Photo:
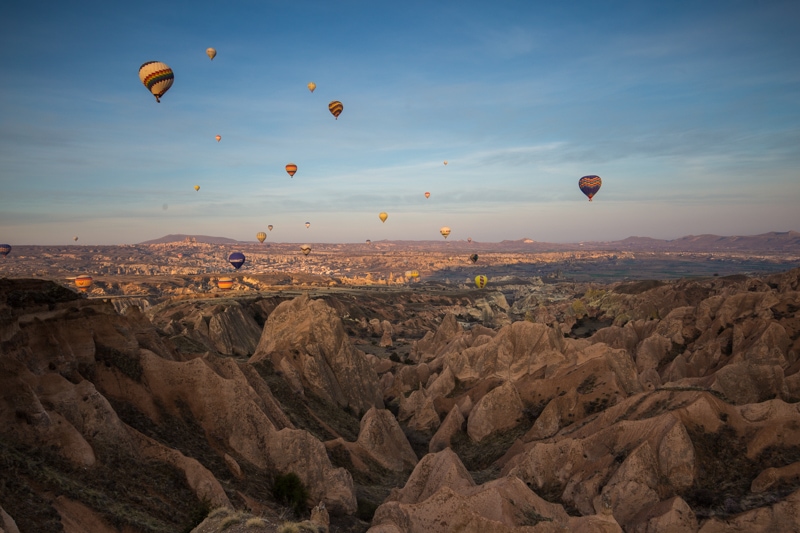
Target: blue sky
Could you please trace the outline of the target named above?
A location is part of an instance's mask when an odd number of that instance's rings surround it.
[[[268,240],[282,242],[362,242],[366,239],[438,239],[441,225],[452,227],[451,239],[490,241],[525,238],[554,242],[619,239],[634,235],[673,239],[688,234],[740,235],[800,229],[800,56],[800,2],[711,2],[412,2],[242,1],[138,3],[122,2],[9,2],[0,7],[0,45],[5,52],[0,97],[0,242],[26,244],[95,243],[134,243],[172,233],[216,235],[248,240],[273,223]],[[154,59],[174,69],[176,80],[159,105],[137,78],[140,64]],[[577,188],[579,177],[600,174],[604,186],[590,204]],[[335,121],[326,108],[331,100],[343,101],[344,113]],[[289,161],[299,166],[293,179],[283,169]],[[209,46],[219,51],[213,62],[204,53]],[[385,225],[377,217],[381,210],[390,213]],[[311,80],[318,85],[313,95],[305,86]]]

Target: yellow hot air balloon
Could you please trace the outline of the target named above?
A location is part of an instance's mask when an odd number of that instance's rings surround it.
[[[222,277],[217,280],[217,284],[219,289],[224,290],[229,290],[232,288],[234,281],[232,278],[228,277]]]
[[[285,166],[285,168],[286,172],[291,176],[289,177],[293,177],[297,170],[297,165],[290,163]]]
[[[259,242],[263,243],[266,238],[267,238],[267,234],[264,232],[259,232],[256,234],[256,238],[257,238]]]
[[[316,87],[316,85],[314,82],[310,82],[307,86],[310,91],[311,92],[313,93]]]
[[[430,192],[425,192],[424,194],[426,198],[429,198],[431,194]]]
[[[215,138],[217,142],[220,142],[221,141],[221,137],[220,135],[216,135]]]
[[[445,226],[446,227],[442,227],[440,230],[441,235],[446,239],[450,234],[451,233],[451,229],[450,228]]]
[[[445,159],[443,163],[446,167],[448,165],[448,161],[446,160]]]
[[[481,289],[485,287],[488,281],[488,278],[484,275],[479,275],[475,277],[475,283],[476,287]]]
[[[93,278],[88,275],[82,275],[75,278],[74,282],[77,288],[83,292],[87,292],[93,283]]]
[[[338,116],[342,113],[343,109],[343,105],[341,102],[337,101],[332,101],[329,105],[329,110],[338,121]]]
[[[388,214],[385,212],[381,212],[379,215],[380,220],[385,223],[388,217]]]
[[[215,49],[213,48],[208,48],[206,51],[206,53],[211,60],[213,60],[217,53]]]
[[[139,76],[141,81],[150,92],[155,96],[156,100],[160,103],[160,98],[167,92],[174,82],[174,74],[171,68],[163,63],[155,61],[150,61],[143,64],[139,70]]]
[[[199,191],[200,190],[200,186],[199,185],[195,185],[194,188],[195,191]]]
[[[307,244],[303,244],[305,245],[301,245],[300,249],[304,255],[308,255],[309,254],[311,250],[311,246]]]

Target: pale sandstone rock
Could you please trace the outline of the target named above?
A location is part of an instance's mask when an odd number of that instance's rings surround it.
[[[628,531],[632,533],[697,533],[699,525],[696,516],[689,506],[682,498],[676,496],[658,503],[640,511],[631,521]]]
[[[657,460],[649,444],[645,442],[631,452],[604,487],[601,493],[608,497],[616,520],[625,527],[640,510],[659,501],[657,489],[658,485],[658,479]]]
[[[20,533],[13,518],[0,506],[0,533]]]
[[[453,436],[463,430],[465,419],[459,410],[458,406],[454,406],[445,418],[441,425],[429,442],[429,453],[436,453],[446,448],[450,447],[450,443]]]
[[[516,389],[511,382],[507,382],[485,395],[475,406],[470,415],[467,425],[467,433],[473,441],[479,442],[491,434],[510,429],[516,426],[522,417],[524,406]]]
[[[373,407],[362,417],[357,442],[377,463],[390,470],[397,471],[411,470],[417,463],[417,458],[406,437],[396,420],[390,411]]]
[[[452,372],[449,367],[445,367],[441,374],[427,387],[428,392],[431,397],[435,398],[448,396],[455,388],[455,379]]]
[[[393,489],[386,500],[412,504],[421,502],[428,498],[441,488],[446,487],[458,491],[463,488],[475,487],[475,483],[458,456],[451,449],[447,448],[437,453],[430,453],[419,461],[402,489]]]
[[[232,305],[225,307],[212,315],[208,325],[208,336],[215,349],[221,354],[237,356],[251,356],[255,350],[259,340],[261,330],[256,322],[249,314],[245,313],[240,305]]]

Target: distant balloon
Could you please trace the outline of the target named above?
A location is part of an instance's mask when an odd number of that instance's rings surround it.
[[[488,278],[484,275],[479,275],[475,277],[475,284],[477,288],[481,289],[485,287],[488,281]]]
[[[220,135],[216,135],[215,138],[217,142],[220,142],[221,141],[221,137]]]
[[[258,232],[256,235],[257,240],[262,243],[263,243],[266,238],[267,238],[267,234],[264,232]]]
[[[388,217],[388,214],[385,212],[381,212],[379,215],[380,220],[381,220],[384,224]]]
[[[213,48],[208,48],[206,51],[206,53],[211,60],[213,60],[217,53],[215,49]]]
[[[5,257],[11,252],[12,248],[9,244],[0,244],[0,256],[1,254],[4,258]]]
[[[301,245],[300,249],[304,255],[309,255],[309,254],[311,251],[311,246],[307,244],[303,244],[305,245]]]
[[[229,290],[232,288],[234,281],[231,277],[222,277],[217,279],[217,284],[218,288],[222,290]]]
[[[592,201],[593,196],[598,192],[602,184],[602,181],[600,177],[596,175],[589,175],[581,178],[580,179],[578,184],[581,191],[588,197],[589,201]]]
[[[74,236],[73,239],[74,241],[78,241],[78,236]]]
[[[305,222],[305,227],[308,228],[310,227],[310,222]]]
[[[408,273],[409,275],[408,277],[414,278],[418,278],[420,276],[419,271],[415,270],[413,270]]]
[[[307,84],[308,89],[313,93],[316,87],[316,84],[313,82],[311,82]]]
[[[470,237],[467,238],[468,243],[471,243],[472,242],[472,238]]]
[[[160,99],[170,88],[174,81],[174,74],[171,68],[163,63],[155,61],[151,61],[143,64],[139,70],[139,76],[141,81],[150,92],[155,96],[156,100],[160,103]]]
[[[443,163],[446,167],[448,165],[448,161],[446,159],[445,161],[444,159]]]
[[[285,166],[285,168],[286,172],[291,176],[289,177],[293,177],[297,170],[297,165],[290,163]]]
[[[366,239],[366,243],[367,245],[371,245],[371,241],[370,239]]]
[[[425,192],[424,195],[427,198],[429,198],[431,194],[430,192]]]
[[[82,275],[75,278],[74,282],[77,288],[83,292],[87,292],[93,283],[93,278],[88,275]]]
[[[271,231],[272,231],[274,226],[270,224],[269,226],[268,224],[268,230]]]
[[[450,234],[451,233],[451,229],[448,227],[442,227],[440,230],[441,235],[446,239]]]
[[[235,269],[237,270],[244,264],[246,259],[243,253],[238,252],[234,252],[229,256],[228,260]]]
[[[199,191],[200,190],[200,186],[199,185],[195,185],[194,188],[195,191]]]
[[[338,121],[338,116],[342,113],[343,109],[343,105],[341,102],[337,101],[332,101],[329,105],[329,110]]]
[[[468,257],[473,264],[477,262],[479,257],[478,256],[477,254],[473,254]]]

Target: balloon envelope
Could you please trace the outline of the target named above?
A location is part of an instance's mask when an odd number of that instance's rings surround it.
[[[213,60],[217,53],[215,49],[213,48],[208,48],[206,51],[206,53],[211,60]]]
[[[268,230],[271,231],[272,231],[274,226],[270,224],[269,226],[268,224]]]
[[[11,252],[12,248],[10,245],[6,244],[0,244],[0,255],[4,256],[4,257],[8,255]]]
[[[581,178],[580,179],[578,184],[581,191],[588,197],[589,201],[592,201],[593,196],[598,192],[602,184],[602,181],[600,177],[596,175],[589,175]]]
[[[243,253],[238,252],[234,252],[229,256],[228,260],[234,268],[238,270],[244,263],[246,259]]]
[[[476,287],[481,288],[481,289],[485,287],[488,281],[488,278],[484,275],[479,275],[475,277],[475,283]]]
[[[309,254],[311,250],[311,246],[306,244],[300,246],[301,250],[304,255],[308,255]]]
[[[88,275],[82,275],[75,278],[74,283],[78,289],[84,292],[88,290],[91,286],[93,282],[93,278]]]
[[[388,217],[388,214],[385,212],[381,212],[379,215],[380,220],[385,223]]]
[[[219,289],[225,290],[229,290],[232,288],[234,281],[232,278],[228,277],[222,277],[217,280],[217,284]]]
[[[472,242],[472,238],[470,237],[467,238],[468,243],[471,243]]]
[[[448,165],[448,161],[446,160],[442,163],[446,166]]]
[[[217,142],[220,142],[221,141],[221,137],[220,135],[216,135],[215,138]]]
[[[267,234],[264,232],[259,232],[256,234],[256,238],[257,238],[259,242],[263,243],[266,238],[267,238]]]
[[[139,76],[141,81],[144,85],[155,97],[158,103],[160,99],[170,88],[174,81],[174,74],[171,68],[163,63],[155,61],[151,61],[143,64],[139,70]]]
[[[477,254],[473,254],[469,256],[470,261],[474,264],[475,263],[478,261],[478,256]]]
[[[305,227],[308,228],[310,227],[310,222],[305,222]]]
[[[307,84],[308,89],[313,93],[316,87],[316,84],[313,82],[311,82]]]
[[[285,168],[286,172],[291,176],[289,177],[293,177],[297,170],[297,165],[290,163],[285,166]]]
[[[74,241],[78,241],[78,236],[74,236],[73,239]]]
[[[446,239],[450,234],[451,233],[451,229],[448,227],[442,227],[440,230],[441,235]]]
[[[366,239],[366,243],[367,245],[371,245],[371,241],[370,239]]]
[[[338,121],[338,116],[342,113],[343,109],[343,105],[341,102],[337,101],[332,101],[329,105],[329,110]]]
[[[425,192],[424,194],[426,198],[429,198],[431,194],[430,192]]]
[[[195,185],[194,188],[195,191],[199,191],[200,190],[200,186],[199,185]]]

